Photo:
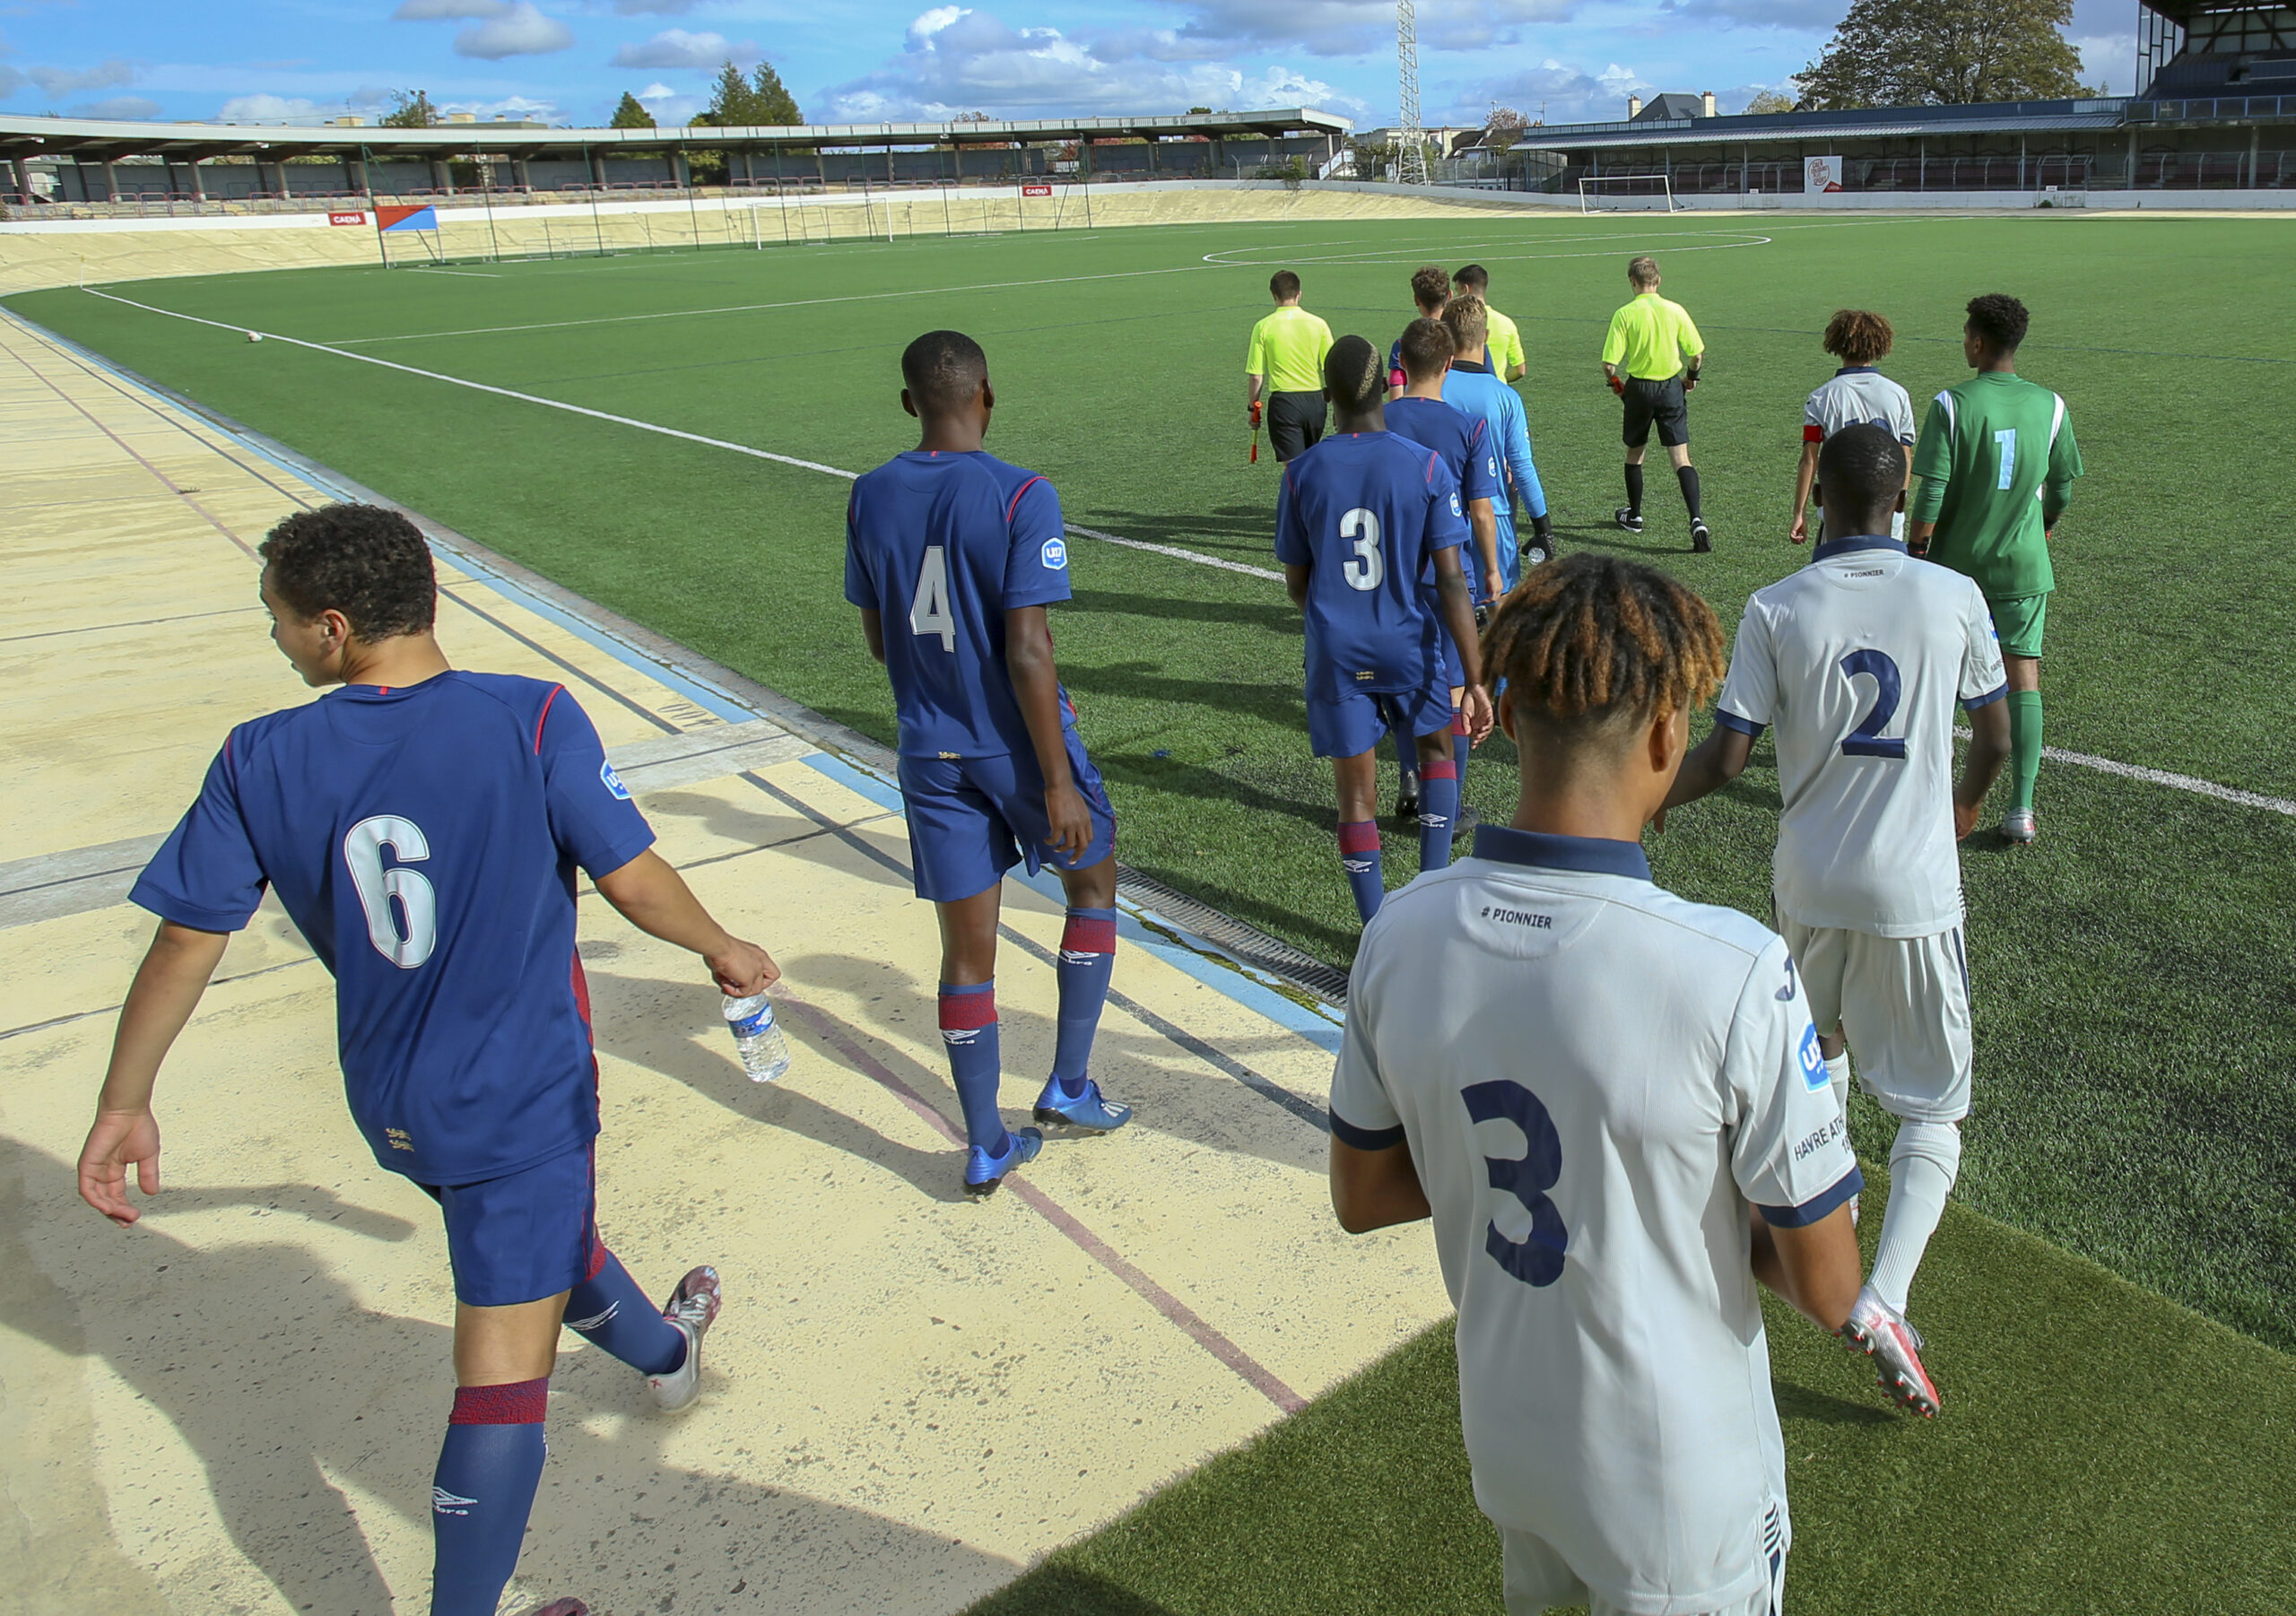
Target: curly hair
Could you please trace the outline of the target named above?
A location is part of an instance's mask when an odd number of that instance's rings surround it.
[[[276,525],[259,546],[271,591],[300,617],[309,619],[330,608],[342,613],[357,639],[368,642],[429,631],[435,622],[437,589],[431,554],[421,533],[404,514],[372,504],[334,504],[291,514]]]
[[[1471,293],[1463,293],[1453,298],[1440,317],[1454,340],[1454,353],[1481,353],[1488,340],[1488,322],[1487,307],[1482,299]]]
[[[1580,734],[1702,706],[1720,686],[1727,665],[1722,627],[1708,603],[1673,577],[1645,565],[1581,551],[1537,567],[1500,603],[1483,638],[1483,657],[1488,677],[1506,679],[1518,717],[1565,735]]]
[[[1838,309],[1826,328],[1822,343],[1824,351],[1854,366],[1873,365],[1893,348],[1894,330],[1885,317],[1867,310]]]
[[[2027,308],[2020,300],[2008,294],[1994,293],[1973,298],[1966,307],[1968,328],[1981,337],[1994,352],[2013,353],[2021,346],[2028,330],[2030,316]]]
[[[1389,376],[1383,358],[1368,339],[1352,334],[1340,337],[1326,354],[1322,373],[1330,400],[1339,410],[1359,413],[1384,397]]]
[[[1434,265],[1423,265],[1413,273],[1410,283],[1415,305],[1422,310],[1440,310],[1451,296],[1451,283],[1444,271]]]

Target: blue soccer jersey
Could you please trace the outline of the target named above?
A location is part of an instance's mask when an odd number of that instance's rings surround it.
[[[587,1142],[599,1129],[596,1070],[576,940],[575,868],[606,875],[648,848],[654,835],[607,763],[593,725],[562,687],[521,677],[449,672],[407,688],[353,685],[235,727],[209,770],[200,795],[136,882],[131,899],[170,922],[213,933],[242,929],[269,887],[337,983],[339,1055],[352,1114],[381,1165],[426,1185],[461,1185],[507,1175]]]
[[[909,451],[857,479],[848,506],[846,595],[849,604],[882,613],[886,666],[898,708],[900,754],[917,757],[981,757],[1033,751],[1005,662],[1004,612],[1070,599],[1065,531],[1058,499],[1048,480],[984,453]]]
[[[1463,506],[1479,499],[1490,499],[1495,510],[1505,497],[1500,479],[1498,450],[1489,440],[1487,422],[1442,400],[1409,396],[1390,401],[1384,409],[1388,430],[1438,453],[1457,482]],[[1472,595],[1479,601],[1483,589],[1480,560],[1471,564],[1462,558]],[[1434,576],[1431,555],[1420,581],[1424,588],[1433,587]]]
[[[1424,605],[1417,582],[1436,551],[1462,545],[1469,537],[1457,484],[1439,454],[1388,431],[1330,437],[1286,465],[1279,492],[1275,554],[1281,562],[1309,568],[1306,608],[1306,692],[1310,702],[1338,700],[1353,692],[1395,693],[1422,690],[1436,667],[1438,625]]]

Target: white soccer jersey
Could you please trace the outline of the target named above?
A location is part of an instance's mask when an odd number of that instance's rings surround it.
[[[1796,978],[1781,940],[1737,911],[1692,904],[1653,886],[1639,845],[1479,828],[1474,856],[1393,892],[1364,934],[1351,978],[1347,1026],[1331,1092],[1335,1135],[1361,1149],[1407,1143],[1432,1209],[1441,1268],[1457,1314],[1463,1425],[1480,1507],[1502,1529],[1535,1534],[1604,1600],[1645,1616],[1727,1609],[1759,1591],[1783,1530],[1784,1466],[1757,1287],[1750,1270],[1749,1202],[1782,1227],[1814,1222],[1854,1195],[1862,1183]]]
[[[1916,422],[1909,395],[1903,387],[1872,367],[1844,367],[1809,395],[1805,404],[1805,442],[1821,442],[1848,425],[1865,423],[1881,427],[1910,449],[1916,441]]]
[[[1802,569],[1753,595],[1747,604],[1718,708],[1718,722],[1754,736],[1773,726],[1783,807],[1772,877],[1778,911],[1806,925],[1856,930],[1889,937],[1921,937],[1958,926],[1962,917],[1959,863],[1952,819],[1954,699],[1972,708],[2005,697],[2005,675],[1989,611],[1977,585],[1961,574],[1909,557],[1903,544],[1876,536],[1853,536],[1821,543]]]

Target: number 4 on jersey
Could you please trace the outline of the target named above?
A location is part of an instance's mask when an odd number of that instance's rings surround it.
[[[956,647],[956,626],[951,605],[944,551],[942,545],[926,546],[915,588],[909,619],[913,633],[920,637],[939,637],[945,650],[953,653]]]

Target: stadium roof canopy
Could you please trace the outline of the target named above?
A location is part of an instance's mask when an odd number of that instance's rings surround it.
[[[48,157],[100,163],[141,155],[190,161],[224,156],[249,156],[274,162],[299,156],[448,158],[475,152],[526,157],[589,152],[656,155],[679,149],[759,149],[798,152],[950,145],[983,146],[1116,139],[1341,137],[1353,128],[1349,119],[1309,109],[1132,117],[742,127],[563,128],[501,123],[457,123],[411,129],[378,126],[143,122],[0,115],[0,159]]]
[[[2251,98],[2194,111],[2196,103],[2166,103],[2111,98],[1669,118],[1529,127],[1516,134],[1513,144],[1520,149],[1561,152],[1812,141],[1827,139],[2032,134],[2116,129],[2133,124],[2152,125],[2163,117],[2182,119],[2206,117],[2296,117],[2296,97]]]

